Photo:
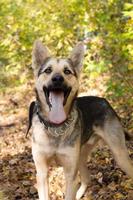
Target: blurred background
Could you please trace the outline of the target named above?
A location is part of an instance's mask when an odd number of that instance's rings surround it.
[[[80,91],[81,95],[85,94],[102,96],[108,99],[121,117],[126,128],[131,132],[133,131],[133,5],[132,0],[49,0],[0,0],[0,111],[2,115],[0,115],[0,130],[3,135],[4,140],[1,144],[3,151],[1,154],[5,157],[10,151],[14,147],[14,154],[21,152],[21,144],[18,143],[18,137],[22,138],[23,133],[26,128],[27,118],[27,112],[30,101],[34,98],[34,85],[33,74],[31,66],[31,54],[34,41],[39,38],[44,44],[48,46],[52,53],[56,56],[68,56],[74,45],[79,41],[83,41],[86,48],[86,53],[84,63],[84,67],[81,79]],[[12,140],[16,140],[16,146],[13,147]],[[14,131],[18,133],[14,137]],[[25,149],[22,146],[22,151]]]
[[[84,73],[89,81],[92,77],[96,78],[102,75],[107,76],[106,85],[106,94],[111,95],[112,98],[124,97],[124,104],[132,105],[133,83],[133,5],[131,0],[110,0],[106,1],[100,0],[89,1],[75,0],[67,1],[69,0],[37,0],[1,0],[0,3],[0,78],[0,90],[2,91],[16,87],[27,82],[31,77],[31,56],[32,46],[35,39],[39,38],[50,48],[52,52],[58,56],[67,55],[72,46],[79,40],[83,40],[86,45],[86,56],[84,66]]]
[[[127,94],[131,93],[132,85],[132,77],[130,76],[133,71],[133,17],[133,5],[130,0],[110,0],[106,1],[98,0],[91,1],[73,0],[70,1],[66,0],[53,0],[49,1],[35,0],[1,0],[0,3],[0,72],[0,78],[1,90],[3,90],[7,87],[14,87],[27,81],[31,71],[31,51],[34,40],[38,38],[42,39],[46,45],[50,48],[52,52],[58,55],[66,55],[68,51],[78,40],[85,40],[87,50],[84,68],[84,73],[88,76],[98,76],[102,73],[107,72],[110,77],[110,81],[108,83],[108,90],[116,96],[120,96],[125,95],[127,98]]]
[[[6,92],[10,90],[19,89],[19,87],[29,82],[33,79],[31,65],[31,53],[34,40],[38,38],[42,40],[50,49],[55,56],[67,56],[69,52],[76,43],[78,41],[84,41],[86,48],[86,54],[84,64],[83,77],[81,83],[81,92],[88,92],[89,88],[91,90],[90,94],[106,96],[112,101],[116,108],[117,104],[128,111],[131,118],[131,109],[133,105],[133,4],[131,0],[107,0],[109,1],[97,0],[50,0],[37,0],[1,0],[0,3],[0,80],[0,92]]]

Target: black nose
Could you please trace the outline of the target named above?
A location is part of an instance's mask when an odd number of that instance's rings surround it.
[[[52,79],[53,83],[60,83],[58,84],[63,83],[64,79],[60,74],[57,74],[53,76]]]

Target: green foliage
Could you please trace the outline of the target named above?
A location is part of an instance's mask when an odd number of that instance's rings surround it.
[[[97,66],[99,66],[98,72],[102,72],[106,71],[110,73],[110,79],[108,83],[107,94],[114,95],[115,97],[126,96],[130,97],[133,93],[132,81],[133,67],[133,6],[132,1],[118,0],[112,0],[106,1],[100,0],[95,0],[93,1],[89,0],[87,4],[87,15],[89,24],[88,28],[92,34],[91,35],[90,46],[89,50],[93,59],[87,61],[90,64],[93,64],[91,68],[89,68],[88,64],[86,65],[89,69],[93,69],[95,63],[94,71],[97,72]]]
[[[110,0],[106,1],[102,0],[84,0],[86,1],[78,0],[50,0],[52,1],[44,0],[37,1],[35,0],[0,0],[0,33],[1,31],[0,37],[1,41],[0,46],[0,80],[1,88],[7,86],[12,86],[20,84],[27,80],[31,71],[31,56],[32,46],[35,39],[40,38],[51,50],[55,54],[64,56],[78,40],[84,40],[86,45],[87,50],[84,73],[88,75],[97,76],[101,73],[110,72],[110,79],[107,92],[112,95],[119,96],[126,94],[132,93],[133,54],[133,5],[131,0]]]
[[[35,39],[40,38],[50,47],[52,51],[58,55],[64,55],[70,46],[72,46],[75,41],[83,37],[84,30],[80,24],[84,25],[84,17],[85,9],[84,2],[80,0],[76,1],[76,0],[71,1],[65,0],[53,0],[49,1],[47,0],[43,1],[43,0],[38,1],[34,0],[0,0],[0,11],[1,9],[0,18],[0,30],[1,34],[0,37],[1,41],[0,48],[0,71],[2,75],[0,81],[3,86],[7,85],[13,86],[14,84],[21,83],[25,80],[27,72],[31,65],[31,56],[32,46]],[[77,13],[81,13],[78,16]]]

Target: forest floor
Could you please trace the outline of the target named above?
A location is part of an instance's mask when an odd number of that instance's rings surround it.
[[[28,108],[30,103],[34,98],[34,90],[33,81],[18,88],[11,89],[5,93],[1,93],[0,98],[0,113],[3,115],[0,115],[0,158],[0,200],[33,200],[38,198],[37,193],[36,187],[35,170],[35,166],[33,162],[31,151],[31,146],[30,135],[27,140],[25,137],[27,127],[28,115]],[[102,144],[96,148],[92,154],[92,159],[87,164],[91,172],[91,183],[88,187],[87,191],[85,195],[82,199],[87,200],[133,200],[133,182],[129,179],[125,173],[121,171],[115,162],[110,151],[107,146]],[[60,167],[50,167],[49,171],[50,193],[51,200],[63,200],[65,187],[65,181],[62,168]],[[106,88],[103,83],[103,77],[96,80],[88,81],[87,77],[83,76],[81,82],[80,93],[84,94],[103,96]],[[132,112],[127,109],[120,107],[116,108],[118,114],[124,118],[130,118],[129,114]],[[127,142],[128,150],[130,156],[133,160],[133,141],[129,141],[131,142]],[[126,128],[130,125],[130,121]]]

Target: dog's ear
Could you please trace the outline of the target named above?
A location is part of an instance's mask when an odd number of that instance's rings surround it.
[[[41,65],[43,65],[44,62],[46,58],[50,57],[50,54],[48,48],[42,44],[43,43],[39,40],[36,40],[34,43],[33,47],[32,56],[32,67],[34,71],[35,77],[36,75],[37,77],[38,71]]]
[[[74,48],[71,53],[69,58],[70,58],[77,73],[78,75],[80,73],[83,63],[84,55],[85,51],[83,42],[79,42]]]

